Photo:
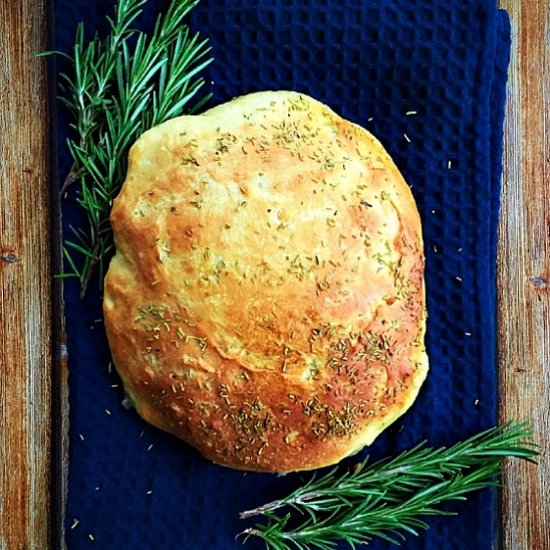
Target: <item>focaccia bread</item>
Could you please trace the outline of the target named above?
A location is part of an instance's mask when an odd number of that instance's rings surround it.
[[[131,149],[127,179],[113,206],[111,218],[117,251],[105,280],[104,315],[114,362],[130,399],[144,420],[185,440],[213,462],[239,469],[276,472],[312,469],[332,464],[368,445],[411,406],[427,373],[428,363],[423,341],[425,329],[424,262],[420,220],[411,192],[384,148],[368,131],[342,118],[322,104],[299,92],[260,92],[241,97],[199,115],[176,118],[147,131]]]

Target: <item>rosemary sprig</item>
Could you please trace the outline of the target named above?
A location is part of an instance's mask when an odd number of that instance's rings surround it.
[[[331,550],[343,539],[351,547],[369,542],[376,537],[397,544],[408,534],[417,535],[419,530],[428,528],[421,516],[454,514],[437,508],[442,501],[465,500],[465,495],[483,488],[499,485],[498,477],[501,473],[501,460],[505,457],[515,457],[533,462],[538,453],[538,446],[529,440],[531,432],[527,425],[510,422],[501,426],[486,430],[448,448],[431,449],[422,443],[396,457],[382,460],[367,467],[367,460],[359,464],[351,471],[338,475],[336,468],[320,478],[315,477],[286,497],[242,513],[240,517],[244,519],[259,515],[268,521],[244,530],[245,540],[252,536],[261,538],[269,550],[304,550],[312,548]],[[285,509],[286,513],[276,514],[277,509]]]
[[[143,131],[185,111],[195,112],[209,99],[208,95],[189,106],[204,82],[198,75],[209,64],[207,40],[201,40],[198,34],[192,35],[183,20],[199,0],[173,0],[165,14],[158,16],[154,29],[150,36],[132,26],[141,13],[146,0],[117,0],[114,18],[109,18],[110,34],[102,40],[96,35],[91,41],[86,42],[83,22],[77,26],[75,45],[70,55],[63,54],[71,63],[72,73],[61,75],[62,100],[69,110],[73,119],[72,127],[78,136],[67,141],[73,164],[64,182],[63,191],[76,180],[80,182],[77,200],[85,212],[88,222],[87,229],[71,228],[75,238],[65,242],[64,253],[71,269],[63,277],[79,277],[82,297],[85,293],[92,275],[97,267],[101,284],[113,245],[109,216],[113,199],[118,193],[126,173],[128,149]]]

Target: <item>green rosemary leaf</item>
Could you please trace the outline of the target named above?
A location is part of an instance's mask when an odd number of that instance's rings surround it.
[[[82,230],[81,228],[76,228],[71,225],[69,225],[69,229],[71,230],[73,234],[78,240],[82,246],[86,246],[86,238],[85,240],[86,235]]]
[[[84,23],[77,26],[72,53],[45,52],[41,55],[60,54],[70,61],[71,73],[60,75],[61,100],[73,118],[71,125],[77,136],[68,140],[68,149],[74,162],[63,184],[62,192],[76,182],[80,183],[76,199],[84,211],[88,224],[87,230],[78,232],[78,243],[67,242],[64,253],[73,275],[80,279],[82,296],[86,291],[92,274],[98,269],[100,285],[113,247],[109,218],[112,202],[118,193],[126,174],[128,153],[131,146],[145,130],[170,118],[189,112],[195,112],[211,97],[207,94],[191,104],[204,84],[200,74],[210,63],[208,42],[190,31],[183,21],[199,0],[172,0],[165,14],[160,14],[157,18],[152,32],[147,34],[134,27],[147,0],[117,0],[114,17],[107,17],[111,31],[104,39],[96,35],[86,43]]]
[[[91,259],[96,260],[97,258],[95,255],[81,246],[71,241],[66,241],[65,243],[66,247],[68,247],[78,251],[79,252],[84,255]]]
[[[61,275],[65,278],[72,277],[76,277],[80,278],[82,276],[81,275],[78,269],[74,263],[71,256],[68,252],[66,248],[67,247],[63,247],[63,254],[69,263],[73,271],[74,272],[68,273],[64,273]]]
[[[346,541],[353,549],[356,545],[368,543],[375,537],[397,544],[409,535],[417,536],[420,531],[429,528],[421,517],[455,514],[438,508],[443,502],[466,500],[467,494],[489,487],[500,486],[501,460],[505,457],[514,457],[534,462],[539,448],[530,438],[532,434],[527,424],[509,422],[477,434],[448,448],[431,449],[422,443],[392,458],[387,458],[367,466],[367,459],[352,470],[338,474],[336,468],[319,478],[314,475],[309,481],[284,498],[242,513],[240,517],[244,519],[260,515],[267,520],[243,531],[246,541],[251,535],[261,538],[267,547],[279,550],[320,548],[326,550],[335,548],[339,541]],[[280,509],[287,510],[282,516],[275,512]]]

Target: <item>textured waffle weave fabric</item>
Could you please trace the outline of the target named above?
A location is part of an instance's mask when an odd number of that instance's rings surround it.
[[[431,361],[430,375],[414,407],[369,450],[374,457],[388,455],[426,438],[434,445],[448,444],[496,422],[495,322],[496,229],[500,188],[502,125],[510,36],[507,15],[495,8],[495,0],[202,0],[190,19],[191,26],[210,38],[215,62],[206,75],[214,96],[211,105],[248,92],[264,89],[296,89],[321,100],[347,118],[368,128],[382,141],[412,187],[423,221],[427,260],[428,348]],[[70,359],[70,468],[66,538],[69,549],[229,549],[242,547],[233,537],[247,525],[237,519],[237,511],[280,497],[310,474],[279,476],[233,472],[207,462],[185,444],[143,423],[134,412],[123,409],[119,378],[109,368],[109,354],[103,330],[98,294],[92,292],[82,301],[78,299],[76,285],[68,281],[65,290]],[[429,532],[406,541],[406,549],[490,549],[496,520],[492,491],[487,490],[449,508],[459,512],[458,518],[431,518]],[[69,51],[76,21],[85,20],[89,29],[102,28],[103,15],[112,11],[114,0],[55,0],[57,49]],[[64,143],[67,131],[66,113],[59,111],[59,171],[64,174],[70,162]],[[83,221],[72,195],[64,203],[64,225]],[[167,3],[151,0],[145,9],[152,14]],[[370,546],[373,550],[390,547],[378,540]],[[249,548],[262,548],[261,544],[251,542]]]

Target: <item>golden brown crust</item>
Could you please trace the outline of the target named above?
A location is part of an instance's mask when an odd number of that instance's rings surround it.
[[[367,445],[412,404],[429,368],[423,344],[425,320],[422,240],[419,216],[411,192],[381,144],[367,131],[343,119],[317,101],[296,92],[263,92],[244,96],[200,115],[177,118],[146,132],[131,149],[127,179],[110,215],[118,248],[106,278],[104,308],[106,326],[114,361],[129,395],[143,419],[186,440],[212,461],[239,469],[280,472],[318,468],[336,462]]]

